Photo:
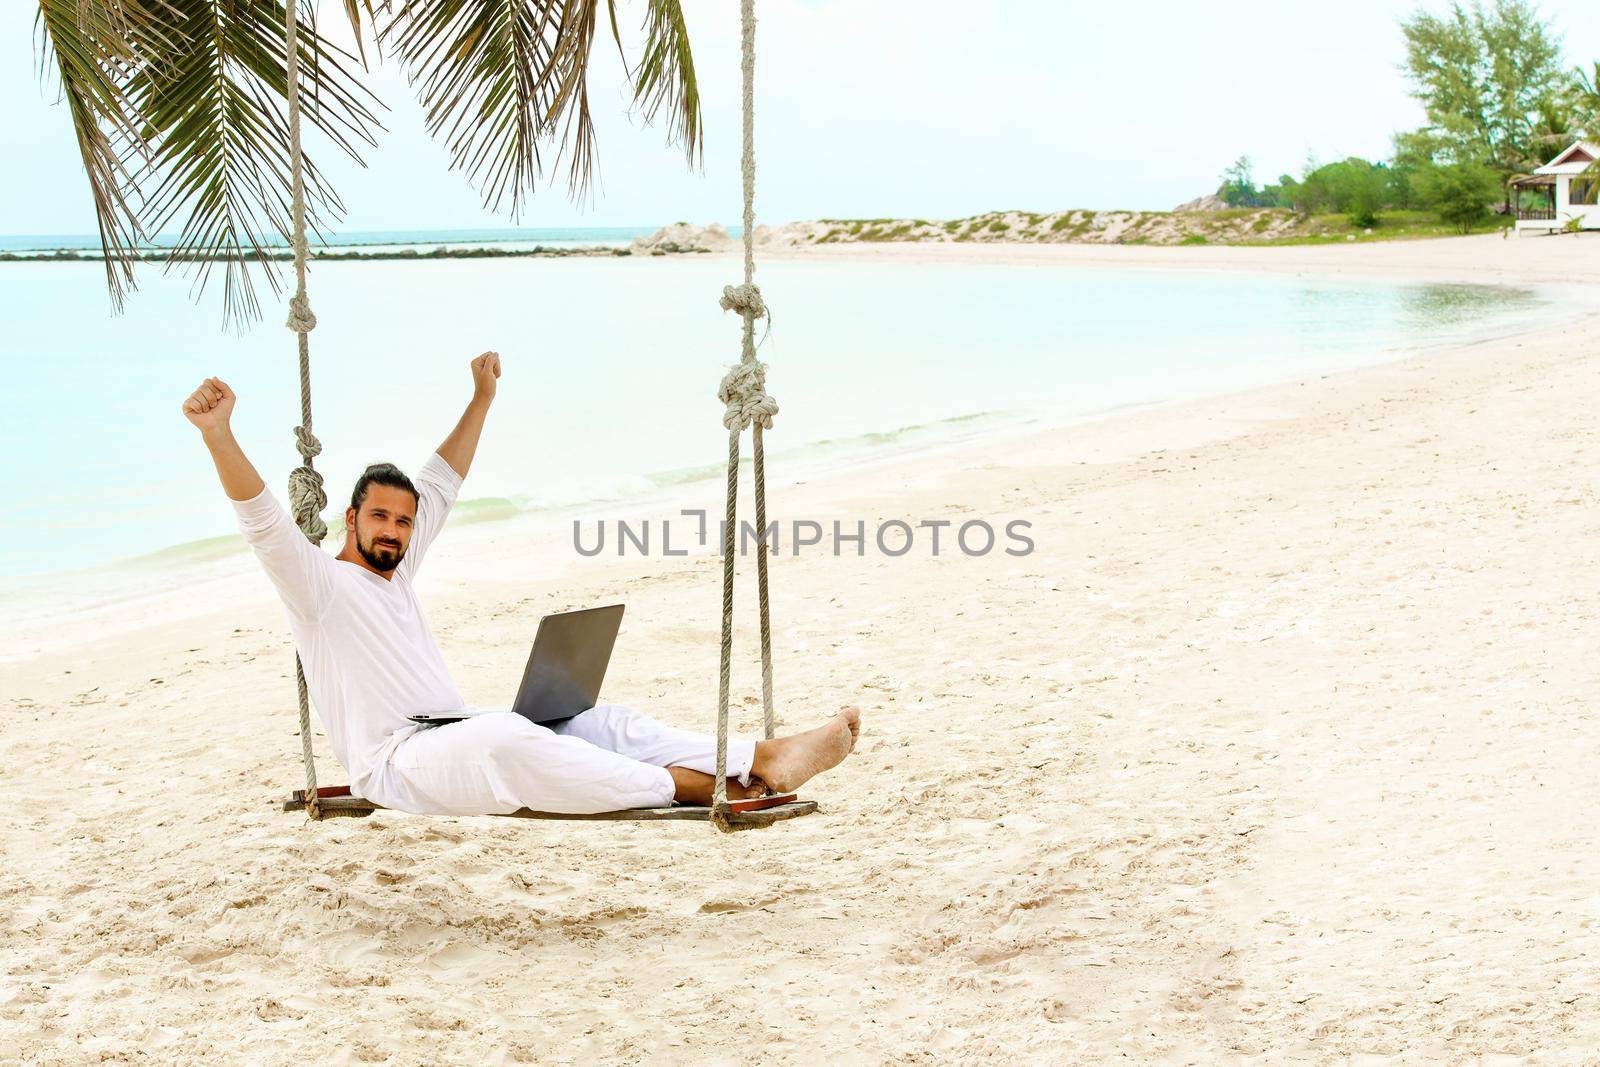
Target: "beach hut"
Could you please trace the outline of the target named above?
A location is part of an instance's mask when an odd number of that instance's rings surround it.
[[[1600,157],[1600,145],[1578,140],[1560,153],[1551,162],[1512,182],[1516,211],[1516,225],[1519,235],[1526,230],[1562,230],[1574,224],[1581,229],[1600,229],[1600,168],[1594,165]]]

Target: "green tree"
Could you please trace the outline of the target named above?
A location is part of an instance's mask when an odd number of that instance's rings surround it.
[[[1454,0],[1444,15],[1420,11],[1401,23],[1407,49],[1404,69],[1412,85],[1412,93],[1425,109],[1429,132],[1437,136],[1447,164],[1477,160],[1491,169],[1503,185],[1514,175],[1538,165],[1543,109],[1571,86],[1562,66],[1558,36],[1527,0],[1495,0],[1487,5],[1477,0],[1468,8]]]
[[[133,283],[132,265],[145,236],[175,228],[179,239],[171,258],[195,270],[202,286],[213,265],[221,265],[229,317],[260,314],[250,270],[258,267],[275,290],[278,276],[261,255],[273,232],[289,233],[290,171],[285,109],[288,52],[284,0],[36,0],[42,69],[54,73],[71,120],[94,202],[114,304]],[[622,49],[616,0],[341,0],[359,43],[367,33],[384,42],[384,57],[401,65],[425,108],[427,125],[493,209],[506,203],[514,215],[541,178],[544,153],[553,149],[575,196],[583,195],[595,161],[595,135],[586,78],[600,26],[607,26]],[[339,216],[343,205],[313,158],[326,150],[357,155],[377,140],[380,105],[364,86],[365,55],[349,56],[317,31],[312,3],[302,0],[297,26],[300,95],[305,98],[307,211],[314,226]],[[680,0],[637,0],[643,23],[643,49],[631,69],[633,102],[646,121],[663,116],[692,163],[701,150],[700,97]]]
[[[1262,189],[1262,195],[1268,206],[1291,210],[1295,210],[1300,187],[1299,181],[1289,174],[1282,174],[1276,184],[1267,186]]]
[[[1392,188],[1391,203],[1398,208],[1426,208],[1418,183],[1420,173],[1437,165],[1444,156],[1448,155],[1443,138],[1435,132],[1427,129],[1395,133],[1393,140],[1394,148],[1391,166],[1392,176]]]
[[[1532,165],[1547,163],[1557,156],[1576,139],[1583,124],[1578,120],[1575,106],[1576,96],[1570,90],[1557,97],[1551,97],[1542,103],[1535,118],[1531,133],[1530,146],[1532,154],[1528,162]]]
[[[1356,157],[1351,157],[1345,160],[1321,166],[1307,175],[1305,181],[1299,186],[1297,207],[1306,212],[1329,212],[1349,215],[1353,225],[1364,227],[1376,225],[1378,211],[1389,205],[1391,175],[1388,167]]]
[[[1600,138],[1600,59],[1592,63],[1592,70],[1587,71],[1581,67],[1575,68],[1568,102],[1572,112],[1573,124],[1591,138]]]
[[[1229,207],[1268,208],[1290,206],[1283,202],[1282,182],[1293,183],[1293,179],[1287,176],[1282,177],[1278,186],[1270,185],[1258,188],[1254,183],[1252,162],[1250,157],[1241,155],[1223,172],[1217,194]]]
[[[1459,161],[1454,163],[1430,165],[1419,170],[1415,177],[1415,185],[1423,204],[1436,211],[1444,221],[1457,227],[1461,233],[1468,233],[1489,214],[1489,206],[1501,192],[1501,181],[1494,170],[1474,161]]]
[[[1254,184],[1252,162],[1247,155],[1241,155],[1223,173],[1219,195],[1230,207],[1251,206],[1257,198],[1258,192]]]

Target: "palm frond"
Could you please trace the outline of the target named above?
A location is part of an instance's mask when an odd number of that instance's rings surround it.
[[[363,17],[364,11],[366,20],[365,25],[376,27],[376,13],[373,0],[341,0],[346,16],[351,26],[357,49],[359,58],[365,67],[366,59],[364,43],[365,39]],[[388,7],[388,0],[378,0],[380,6]]]
[[[137,209],[129,200],[131,184],[120,148],[134,140],[123,82],[127,72],[138,60],[139,44],[150,42],[155,29],[142,5],[121,0],[41,0],[35,22],[41,71],[52,66],[69,113],[90,187],[113,308],[120,310],[126,293],[134,287],[133,256],[143,237]]]
[[[670,115],[673,126],[668,141],[681,144],[692,167],[703,151],[703,133],[701,123],[701,105],[694,62],[680,0],[648,0],[645,24],[645,44],[643,54],[634,75],[635,102],[643,108],[646,122],[653,122],[663,109]]]
[[[288,233],[292,179],[284,99],[287,87],[283,0],[38,0],[41,63],[55,68],[69,109],[94,198],[113,302],[120,307],[142,240],[175,225],[179,231],[167,265],[193,263],[198,291],[221,264],[226,314],[231,321],[260,314],[252,271],[258,267],[276,293],[279,277],[264,253],[273,233]],[[597,156],[587,80],[601,5],[627,68],[615,0],[340,0],[356,36],[358,57],[341,51],[301,17],[299,59],[305,126],[359,162],[359,147],[374,143],[379,103],[355,80],[354,65],[365,63],[364,32],[392,46],[425,105],[427,125],[496,210],[509,198],[513,217],[542,174],[541,146],[554,143],[572,194],[581,199],[593,177]],[[703,147],[700,100],[681,0],[645,0],[644,53],[630,72],[634,101],[648,123],[666,116],[670,142],[681,142],[692,166]],[[317,229],[343,211],[338,196],[307,153],[308,220]]]
[[[575,199],[583,199],[593,178],[596,155],[596,137],[589,103],[587,79],[601,0],[566,0],[550,63],[542,73],[538,88],[549,93],[545,111],[545,129],[553,132],[558,125],[562,126],[557,162],[564,156],[568,159],[568,187]],[[613,17],[613,34],[617,33]],[[608,7],[615,1],[606,0]]]
[[[149,155],[135,179],[145,191],[144,226],[152,234],[176,224],[180,229],[167,264],[193,264],[197,290],[203,290],[215,265],[224,267],[224,310],[230,321],[258,317],[260,310],[251,268],[257,265],[275,293],[280,290],[276,268],[262,255],[273,233],[288,234],[292,181],[287,123],[283,103],[287,89],[284,11],[281,0],[164,0],[163,24],[174,44],[159,62],[143,63],[126,82],[130,112],[139,119],[138,139]],[[299,55],[305,123],[359,163],[358,144],[371,144],[379,123],[371,107],[376,103],[349,72],[353,58],[323,38],[313,26],[301,24]],[[308,219],[315,229],[342,212],[342,205],[307,153],[306,170]]]
[[[462,169],[482,191],[486,205],[495,210],[509,196],[513,216],[540,173],[539,141],[543,132],[544,100],[539,93],[540,73],[550,63],[560,26],[550,4],[508,0],[403,0],[378,37],[404,65],[424,107],[426,126],[451,152],[453,169]]]
[[[1571,100],[1584,134],[1590,138],[1600,137],[1600,60],[1592,63],[1592,70],[1587,71],[1581,66],[1574,69],[1571,87]]]
[[[587,192],[596,167],[596,139],[587,83],[602,6],[619,50],[623,50],[615,0],[398,0],[379,37],[402,60],[426,110],[427,127],[451,151],[453,168],[463,170],[482,192],[486,206],[498,210],[507,200],[515,217],[543,173],[543,147],[556,145],[555,166],[564,168],[570,193],[580,200]],[[647,0],[644,55],[636,70],[630,71],[636,101],[650,122],[664,112],[671,114],[673,140],[682,140],[692,163],[701,147],[700,102],[686,26],[678,0]]]
[[[1593,101],[1600,101],[1600,59],[1592,64],[1592,71],[1587,71],[1581,66],[1574,68],[1574,81],[1579,93]]]

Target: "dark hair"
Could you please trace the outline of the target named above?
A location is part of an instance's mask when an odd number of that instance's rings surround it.
[[[351,507],[358,511],[367,494],[368,487],[375,484],[405,490],[411,493],[415,501],[419,501],[419,495],[414,485],[407,475],[393,464],[384,462],[369,465],[358,479],[352,492]]]

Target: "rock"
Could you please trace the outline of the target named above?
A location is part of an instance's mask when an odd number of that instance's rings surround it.
[[[630,247],[633,254],[640,255],[692,252],[722,251],[734,247],[735,243],[722,224],[716,222],[701,227],[681,222],[663,228],[648,236],[635,238]]]
[[[755,231],[755,241],[758,246],[764,247],[781,248],[812,244],[832,229],[828,224],[817,222],[793,222],[775,226],[758,225]]]
[[[1183,203],[1173,208],[1173,212],[1198,212],[1227,210],[1230,206],[1218,195],[1214,193]]]

